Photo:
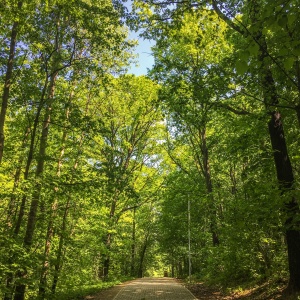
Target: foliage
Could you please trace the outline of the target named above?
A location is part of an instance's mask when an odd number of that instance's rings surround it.
[[[121,3],[108,1],[61,1],[6,1],[1,4],[0,47],[0,82],[3,87],[0,129],[1,144],[4,151],[0,166],[1,185],[0,228],[0,297],[6,300],[33,299],[72,299],[111,285],[121,278],[160,275],[166,270],[173,276],[184,277],[189,276],[189,256],[192,264],[192,276],[227,286],[252,281],[287,278],[292,267],[288,263],[285,235],[292,231],[297,235],[299,223],[298,205],[299,167],[299,9],[296,1],[222,1],[180,2],[134,1],[134,14],[129,17]],[[156,62],[148,76],[125,75],[134,42],[127,40],[127,29],[124,25],[124,16],[132,27],[146,28],[144,35],[157,41],[152,51]],[[271,116],[284,116],[286,150],[285,161],[291,160],[293,180],[289,182],[278,182],[278,172],[287,170],[274,159],[277,153],[267,125]]]

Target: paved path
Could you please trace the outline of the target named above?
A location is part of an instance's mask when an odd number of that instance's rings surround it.
[[[167,278],[143,278],[134,281],[123,287],[113,300],[152,300],[156,299],[163,300],[197,300],[185,287],[178,283],[175,279]]]

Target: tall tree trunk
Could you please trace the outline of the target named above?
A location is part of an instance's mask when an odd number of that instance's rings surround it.
[[[67,219],[70,207],[71,197],[69,194],[65,207],[62,223],[61,231],[58,248],[57,250],[56,259],[54,263],[54,272],[51,290],[51,293],[54,295],[56,291],[57,286],[60,273],[62,265],[63,253],[64,242],[67,228]]]
[[[49,256],[51,247],[51,243],[53,235],[54,230],[53,225],[53,221],[54,221],[57,209],[57,202],[55,201],[52,206],[51,214],[47,230],[44,251],[44,259],[41,272],[39,286],[38,299],[43,300],[41,299],[45,299],[47,281],[47,277],[49,268]]]
[[[277,111],[273,111],[271,114],[271,118],[268,124],[270,138],[274,155],[275,169],[276,167],[277,178],[282,195],[293,189],[294,179],[291,163],[289,157],[281,118],[281,114]],[[289,195],[290,200],[287,201],[284,208],[287,214],[287,218],[285,222],[288,253],[288,262],[290,274],[288,289],[289,292],[300,291],[300,240],[299,221],[295,221],[299,218],[299,207],[297,201],[293,195]],[[274,79],[267,60],[267,44],[261,31],[258,35],[261,47],[260,50],[261,53],[259,58],[262,64],[261,82],[263,87],[264,102],[267,109],[279,103]]]
[[[54,262],[54,272],[52,284],[51,288],[51,292],[54,296],[57,286],[62,265],[62,261],[64,253],[63,251],[68,222],[68,216],[71,205],[72,196],[67,194],[67,199],[62,220],[61,233],[60,235],[58,248],[56,254],[56,258]],[[78,167],[79,162],[79,158],[82,152],[82,148],[85,135],[84,130],[81,135],[77,151],[77,156],[75,160],[73,168],[72,175],[70,182],[72,184],[74,179],[75,173]],[[85,114],[87,115],[89,108],[90,101],[90,97],[89,97],[86,104],[85,110]],[[58,175],[60,175],[61,160],[58,163]],[[64,153],[64,147],[61,150],[61,158]],[[67,109],[67,118],[69,113]],[[73,97],[73,92],[70,96]],[[63,138],[67,138],[64,135]]]
[[[40,182],[44,167],[44,161],[46,150],[46,145],[48,133],[48,128],[50,121],[50,112],[49,107],[47,112],[46,112],[43,126],[42,135],[40,143],[39,157],[36,172],[36,179],[37,181],[35,185],[28,216],[27,225],[25,233],[24,242],[25,249],[29,251],[32,244],[36,221],[36,216],[38,208],[40,197],[42,183]],[[14,300],[23,300],[25,296],[26,284],[17,284],[15,294]],[[25,270],[22,274],[22,276],[25,276],[26,272]]]
[[[105,247],[106,249],[106,253],[102,255],[102,265],[103,269],[102,274],[103,280],[106,281],[108,279],[110,262],[110,252],[112,240],[112,236],[111,232],[108,232],[105,237],[104,240]],[[114,224],[114,219],[117,202],[120,192],[117,188],[116,190],[112,200],[111,205],[109,219],[109,224],[111,230]]]
[[[278,105],[278,97],[274,79],[270,68],[271,64],[269,61],[267,43],[265,37],[262,32],[262,28],[258,28],[257,31],[251,34],[243,28],[236,25],[218,8],[216,0],[211,1],[216,12],[231,28],[240,33],[245,37],[250,37],[259,45],[259,52],[258,59],[261,64],[260,82],[262,87],[264,103],[268,111],[269,107]],[[268,124],[270,137],[274,154],[274,159],[277,176],[282,195],[289,191],[293,188],[294,179],[293,172],[289,157],[280,115],[279,111],[271,112],[271,118]],[[284,208],[287,214],[286,222],[286,233],[288,253],[288,261],[290,274],[290,278],[288,287],[288,291],[292,292],[296,291],[300,291],[300,239],[299,224],[297,225],[299,217],[299,207],[294,196],[290,195],[290,200],[286,203]],[[248,0],[247,4],[251,10],[250,17],[252,23],[255,25],[260,14],[260,1]],[[296,105],[296,112],[299,121],[300,111]],[[300,83],[299,79],[300,69],[298,68],[298,86],[300,89]]]
[[[108,254],[104,256],[103,265],[103,280],[106,281],[108,280],[109,271],[110,261],[110,257],[109,252]],[[107,250],[110,251],[110,247],[106,243]]]
[[[31,164],[33,159],[35,144],[36,137],[37,133],[37,129],[40,119],[41,112],[45,101],[45,96],[47,91],[48,83],[48,76],[46,76],[42,92],[41,98],[34,121],[33,127],[31,131],[31,137],[27,159],[24,174],[24,181],[27,181],[29,178],[29,173]],[[15,226],[14,233],[16,237],[19,233],[23,219],[25,211],[25,207],[27,199],[27,198],[26,194],[27,190],[24,190],[22,200],[20,206],[18,215]]]
[[[41,100],[36,114],[33,127],[31,131],[29,130],[31,134],[30,144],[24,174],[24,181],[28,180],[29,176],[29,172],[31,164],[33,157],[35,141],[37,128],[39,121],[41,112],[43,105],[48,83],[48,77],[46,77],[45,83],[42,92]],[[21,202],[15,224],[13,232],[14,236],[12,237],[16,238],[20,232],[21,226],[25,212],[25,206],[27,198],[25,189]],[[20,166],[16,171],[15,175],[14,186],[15,188],[18,184],[19,178],[21,170]],[[7,286],[8,290],[12,289],[11,284],[13,280],[13,274],[10,274],[7,279]],[[12,292],[5,293],[5,300],[8,300],[12,298]],[[10,202],[10,206],[12,206],[14,201],[15,195],[13,194]],[[22,276],[22,271],[18,271],[19,276]],[[24,141],[25,143],[27,131],[25,135]],[[22,288],[20,288],[20,292],[22,293]]]
[[[12,84],[12,76],[14,60],[15,54],[16,42],[18,31],[18,27],[19,23],[20,22],[16,21],[13,24],[11,34],[10,46],[9,55],[5,77],[2,97],[2,101],[0,115],[0,163],[2,162],[4,147],[4,141],[5,137],[4,132],[4,128],[6,113],[8,104],[11,82]],[[24,2],[20,1],[18,3],[18,10],[20,11]]]
[[[201,146],[203,165],[203,170],[206,184],[206,188],[208,195],[210,199],[209,203],[210,209],[210,230],[211,230],[213,246],[215,246],[219,245],[219,238],[217,232],[217,214],[214,201],[213,192],[213,188],[210,171],[209,157],[208,152],[206,137],[206,128],[204,127],[201,131]]]
[[[136,223],[135,219],[136,213],[136,207],[134,207],[133,214],[132,232],[132,236],[131,253],[131,273],[130,271],[131,276],[134,276],[135,274],[135,257],[136,235]]]
[[[45,298],[47,283],[47,277],[49,269],[49,257],[54,229],[53,227],[53,223],[56,216],[57,210],[58,205],[56,196],[55,195],[52,207],[46,237],[44,252],[44,261],[43,261],[39,287],[39,299],[43,299]],[[57,167],[57,177],[60,177],[61,172],[62,164],[65,148],[65,144],[67,136],[67,126],[69,122],[70,106],[72,99],[74,95],[74,91],[72,90],[69,97],[69,101],[66,109],[63,133],[62,135],[61,144],[62,144],[58,160]],[[53,193],[56,193],[58,188],[56,186]]]
[[[146,252],[148,245],[148,243],[149,233],[147,233],[140,253],[140,258],[138,270],[138,274],[137,274],[139,278],[141,278],[143,277],[144,265],[144,261]]]
[[[7,218],[7,225],[8,233],[11,237],[13,233],[11,232],[15,221],[17,210],[16,206],[17,192],[17,187],[18,189],[21,174],[23,158],[23,156],[22,155],[19,159],[18,165],[14,176],[14,184],[11,196],[8,207]],[[13,288],[12,284],[14,276],[13,272],[11,272],[7,275],[6,280],[6,288],[8,292],[6,292],[4,296],[4,300],[9,300],[11,299],[13,294],[12,290]],[[25,148],[27,141],[28,136],[30,132],[30,128],[28,127],[26,131],[22,145],[22,148]],[[12,257],[11,259],[8,263],[10,266],[13,262],[13,258]],[[13,235],[14,238],[17,235]]]
[[[24,172],[24,181],[29,180],[29,172],[30,168],[33,158],[35,142],[38,123],[39,123],[41,111],[45,100],[45,95],[47,90],[48,82],[48,78],[46,75],[44,86],[42,92],[41,99],[37,111],[34,121],[33,127],[30,132],[31,136],[28,155]],[[14,228],[13,233],[16,239],[21,229],[21,226],[25,212],[25,207],[27,198],[26,194],[26,190],[24,190],[22,198]],[[11,284],[13,280],[13,276],[11,273],[7,279],[7,287],[9,290],[12,289]],[[15,184],[17,184],[18,178],[20,174],[21,170],[19,167],[15,174]],[[5,293],[5,300],[8,300],[12,298],[12,292]],[[23,277],[21,270],[17,272],[16,277],[20,276]],[[22,293],[22,288],[19,288],[21,293]],[[27,138],[25,137],[24,141]]]
[[[194,157],[197,167],[199,174],[204,177],[205,181],[207,195],[209,198],[209,202],[208,206],[209,212],[210,232],[212,236],[212,240],[213,246],[219,245],[219,238],[217,232],[217,212],[215,202],[213,195],[213,187],[210,170],[209,157],[207,144],[206,133],[206,125],[201,123],[193,127],[187,121],[186,125],[190,133],[190,142],[194,152]],[[199,150],[201,151],[201,155],[199,154]],[[196,100],[197,95],[195,95]]]
[[[300,226],[299,217],[299,206],[296,199],[293,195],[289,195],[290,200],[285,203],[285,209],[287,217],[285,222],[286,236],[288,251],[288,260],[290,276],[288,287],[288,291],[294,293],[292,292],[300,291],[300,237],[299,224]],[[269,130],[272,146],[279,185],[282,195],[292,191],[293,189],[294,178],[291,163],[288,154],[281,118],[279,112],[273,112],[269,124]]]
[[[274,155],[274,159],[277,176],[277,178],[282,195],[293,189],[294,179],[291,163],[289,157],[281,118],[281,114],[277,111],[273,111],[271,114],[271,118],[268,124],[270,138]],[[287,218],[285,222],[288,253],[288,262],[290,274],[290,278],[288,288],[289,292],[300,291],[300,240],[299,221],[295,221],[299,218],[299,207],[297,201],[293,195],[289,195],[290,200],[286,203],[284,208],[287,214]],[[259,58],[262,64],[261,82],[263,87],[264,102],[267,109],[279,103],[274,79],[267,60],[267,44],[261,31],[258,35],[261,47],[260,50],[261,53]]]
[[[22,168],[22,165],[24,160],[24,156],[22,154],[18,160],[18,164],[15,172],[14,179],[14,183],[8,207],[7,218],[7,224],[8,228],[13,228],[13,224],[15,223],[17,211],[16,203],[17,197],[17,189],[19,186]],[[27,144],[28,137],[30,133],[30,128],[29,126],[26,130],[22,144],[21,148],[24,149],[26,148]]]
[[[24,243],[25,247],[30,248],[32,243],[36,220],[36,216],[39,203],[41,190],[42,186],[42,176],[44,169],[45,160],[48,136],[50,123],[51,109],[51,105],[48,105],[44,118],[39,150],[38,161],[36,171],[36,182],[33,193],[32,199],[28,216],[27,226],[24,239]],[[54,88],[54,78],[52,84],[51,89]]]
[[[40,197],[42,185],[42,176],[44,169],[45,158],[46,154],[47,142],[50,124],[51,108],[54,95],[54,90],[57,73],[58,72],[54,72],[51,77],[49,88],[48,99],[48,103],[45,114],[44,118],[40,143],[38,159],[36,171],[36,182],[35,184],[29,211],[26,229],[24,239],[24,245],[26,250],[30,251],[33,239],[34,232],[35,230],[36,218],[38,207],[40,201]],[[23,300],[25,296],[26,285],[22,284],[17,284],[15,294],[14,300]],[[26,270],[22,274],[22,276],[25,276]]]

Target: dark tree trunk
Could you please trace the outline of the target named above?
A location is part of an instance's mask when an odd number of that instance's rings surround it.
[[[262,87],[264,102],[267,110],[272,106],[278,105],[278,97],[274,79],[272,74],[270,61],[268,61],[268,47],[265,37],[262,32],[262,28],[257,28],[256,32],[249,34],[250,32],[232,22],[231,18],[226,15],[218,8],[217,1],[213,0],[212,4],[215,11],[232,29],[240,33],[246,37],[250,37],[260,46],[258,59],[261,63],[260,74],[260,83]],[[288,253],[288,260],[290,275],[288,290],[292,292],[296,291],[300,291],[300,240],[299,221],[299,207],[294,196],[290,195],[290,200],[286,203],[284,208],[287,214],[285,223],[286,227],[286,234]],[[293,172],[287,149],[280,113],[275,111],[272,114],[271,120],[269,122],[269,132],[273,151],[277,177],[282,194],[290,191],[293,187],[294,179]],[[260,1],[249,0],[248,4],[252,11],[250,18],[253,24],[257,23],[260,12]],[[298,91],[300,91],[300,69],[297,65]],[[299,124],[300,122],[300,105],[295,107]]]
[[[140,260],[138,270],[138,274],[137,274],[139,278],[142,278],[143,277],[144,265],[144,261],[146,252],[148,245],[149,232],[148,232],[145,238],[145,240],[140,253]]]
[[[14,275],[11,271],[7,276],[6,281],[6,289],[9,291],[5,293],[3,300],[11,300],[13,295],[12,288],[12,286]]]
[[[48,226],[44,251],[44,259],[40,278],[39,293],[39,299],[44,299],[46,294],[47,282],[47,278],[49,270],[50,265],[49,261],[49,257],[50,253],[52,240],[54,233],[54,220],[56,217],[58,206],[57,198],[55,195],[54,200],[52,205],[51,214]],[[61,147],[57,165],[57,177],[60,177],[63,157],[64,155],[66,138],[68,133],[67,128],[69,121],[70,107],[71,101],[74,95],[74,91],[72,90],[69,97],[69,101],[67,106],[65,115],[66,117],[64,124],[64,128],[61,142],[62,146]],[[65,224],[63,220],[63,231],[65,231]],[[67,202],[66,210],[68,210],[69,202]],[[61,242],[60,240],[59,245],[59,249],[60,247]],[[56,195],[56,187],[54,191]],[[65,221],[65,216],[64,219]],[[55,273],[56,275],[56,270]]]
[[[106,281],[108,280],[109,271],[110,261],[110,257],[108,256],[106,257],[105,258],[103,262],[103,280]]]
[[[25,181],[29,179],[29,172],[33,158],[34,153],[35,141],[37,133],[37,129],[40,119],[40,117],[44,102],[48,84],[48,76],[46,76],[43,89],[42,92],[41,98],[34,121],[33,127],[31,133],[31,137],[28,155],[27,156],[27,160],[24,173],[24,179]],[[14,234],[17,236],[19,233],[25,212],[25,207],[27,199],[26,192],[26,190],[24,190],[24,195],[22,198],[14,231]]]
[[[108,279],[110,263],[110,253],[112,241],[112,233],[108,232],[104,238],[104,242],[106,250],[106,252],[102,257],[102,278],[104,282]],[[110,210],[110,216],[109,214],[110,222],[110,227],[112,228],[115,221],[114,219],[117,202],[120,191],[116,190],[114,197],[112,200]]]
[[[133,213],[133,217],[132,232],[132,236],[131,253],[131,273],[130,271],[131,276],[134,276],[135,274],[135,243],[136,243],[135,238],[136,224],[135,222],[136,208],[134,208]]]
[[[26,285],[22,284],[18,284],[15,289],[15,291],[14,300],[24,300],[25,298]],[[20,274],[18,274],[16,275],[20,278],[25,275],[18,273]]]
[[[14,184],[10,200],[8,207],[7,218],[7,224],[8,234],[14,238],[17,236],[18,232],[12,232],[12,229],[14,224],[16,220],[17,208],[16,202],[17,198],[17,193],[16,191],[19,185],[20,178],[22,169],[23,156],[22,155],[19,159],[17,168],[15,172],[14,179]],[[12,289],[13,291],[13,284],[12,286],[14,276],[13,272],[11,272],[7,275],[6,280],[6,289],[7,291],[4,296],[4,300],[8,300],[12,299],[13,294]],[[27,138],[30,132],[30,128],[27,128],[24,139],[22,144],[22,148],[25,149]],[[14,254],[12,253],[10,260],[8,261],[8,265],[12,264],[14,260],[13,258]]]
[[[175,276],[175,270],[174,261],[172,261],[171,271],[171,275],[173,279]]]
[[[9,55],[5,77],[2,99],[0,115],[0,162],[1,164],[3,155],[4,147],[4,141],[5,137],[4,132],[4,128],[5,120],[7,109],[9,97],[11,83],[12,79],[14,59],[15,56],[16,42],[18,31],[19,22],[15,21],[13,24],[11,34],[10,46]],[[18,10],[20,11],[24,2],[20,1],[18,3]]]
[[[274,110],[271,114],[271,118],[268,124],[269,132],[273,151],[278,183],[282,195],[291,192],[293,189],[294,179],[292,167],[289,157],[280,113]],[[286,211],[286,218],[285,225],[288,253],[288,261],[290,276],[288,288],[288,292],[300,291],[300,240],[299,221],[299,208],[296,198],[291,194],[286,198],[289,198],[285,204],[283,209]],[[268,60],[268,45],[261,28],[255,34],[260,46],[260,54],[258,58],[261,63],[261,83],[263,90],[264,103],[267,109],[278,104],[279,100],[274,79],[273,76],[270,63]],[[259,7],[254,1],[248,3],[251,3],[254,9],[253,21],[255,23]]]
[[[39,153],[40,155],[36,171],[36,176],[37,182],[35,186],[30,207],[24,239],[24,245],[27,251],[29,251],[32,244],[36,221],[37,221],[37,217],[36,217],[38,209],[39,201],[41,190],[41,182],[39,182],[39,177],[40,179],[43,172],[44,166],[44,161],[46,150],[46,145],[48,133],[48,127],[50,123],[50,112],[47,112],[44,121],[43,129],[40,144],[40,148]],[[19,288],[21,290],[15,294],[14,300],[24,299],[26,286],[23,285],[25,284],[16,285],[16,292]]]
[[[285,203],[285,209],[287,216],[285,223],[288,252],[288,258],[290,277],[288,288],[290,292],[300,291],[300,247],[299,214],[299,206],[294,196],[290,195],[290,200]],[[278,182],[282,194],[292,192],[294,180],[293,172],[287,149],[280,113],[278,112],[273,112],[269,124],[269,131],[273,150]]]
[[[14,184],[13,188],[8,207],[7,220],[7,227],[11,229],[16,221],[17,209],[16,201],[18,197],[17,194],[17,189],[19,186],[20,179],[22,170],[22,165],[24,160],[24,156],[22,154],[18,161],[18,165],[15,172],[14,179]],[[30,134],[30,128],[29,126],[26,130],[23,142],[22,143],[22,149],[25,149],[27,144],[28,135]]]
[[[112,235],[111,233],[107,233],[106,238],[105,245],[107,254],[106,252],[102,257],[102,277],[103,281],[107,281],[108,279],[110,263],[110,255],[111,243]]]
[[[58,246],[56,259],[54,263],[54,272],[51,290],[51,294],[55,294],[58,281],[60,272],[62,266],[63,250],[67,227],[67,217],[69,212],[70,206],[71,198],[69,195],[65,208],[62,223],[61,233]]]
[[[210,230],[211,230],[213,246],[218,246],[220,242],[219,243],[219,239],[217,231],[217,214],[214,201],[213,192],[213,187],[211,177],[209,159],[207,144],[206,135],[206,128],[204,127],[201,131],[201,143],[202,141],[201,148],[203,164],[203,170],[206,183],[206,188],[208,195],[210,199],[209,207],[210,211],[210,219],[211,217],[210,224]]]
[[[183,269],[182,262],[181,259],[178,263],[178,276],[179,278],[183,278]]]
[[[68,217],[69,212],[71,205],[72,196],[69,193],[67,200],[64,211],[62,222],[61,233],[55,261],[54,264],[54,272],[52,284],[51,288],[51,292],[54,296],[57,286],[62,265],[62,261],[64,254],[63,249],[65,241],[65,237],[67,233]],[[74,163],[72,175],[70,183],[73,183],[75,173],[78,167],[79,162],[79,158],[82,151],[82,146],[84,141],[85,133],[86,132],[82,132],[79,144],[77,151],[77,156]],[[58,166],[57,175],[60,176],[61,169],[62,163],[62,158],[64,154],[64,145],[61,149],[60,157],[58,162]],[[67,125],[70,111],[67,107],[66,114],[66,121],[65,126],[67,129]],[[65,130],[63,134],[62,141],[63,145],[67,135],[67,130]],[[75,95],[73,90],[70,95],[69,102],[70,104],[72,97]],[[89,107],[89,98],[86,107],[86,114]]]
[[[45,94],[47,89],[48,82],[48,78],[47,76],[43,88],[41,100],[35,117],[34,124],[33,128],[31,132],[31,137],[29,150],[25,169],[24,174],[24,180],[28,180],[30,167],[33,159],[35,141],[38,123],[40,118],[40,114],[43,106]],[[21,226],[25,212],[25,208],[27,197],[25,194],[25,190],[21,202],[17,218],[15,223],[14,232],[14,238],[18,237],[21,227]],[[15,294],[14,299],[16,300],[21,299],[22,295],[25,291],[25,286],[17,286],[15,289]],[[13,280],[13,273],[7,279],[7,285],[10,285]],[[21,276],[22,278],[23,271],[18,271],[15,277]],[[7,300],[11,299],[11,295],[7,294]]]
[[[49,269],[49,257],[51,246],[51,244],[54,232],[53,224],[56,214],[57,206],[57,202],[56,204],[55,200],[52,206],[52,209],[48,226],[46,237],[44,252],[44,257],[40,278],[38,298],[38,299],[42,300],[45,299],[47,283],[47,277]]]
[[[29,251],[31,247],[33,241],[33,237],[35,229],[35,225],[37,220],[37,216],[38,206],[40,202],[40,197],[42,185],[40,181],[42,177],[44,170],[45,158],[46,154],[47,144],[50,122],[51,114],[51,107],[53,99],[54,93],[55,83],[57,75],[57,72],[54,72],[51,77],[51,81],[49,87],[48,99],[48,103],[44,117],[42,131],[40,140],[38,161],[36,171],[36,183],[34,189],[30,206],[25,234],[23,242],[26,250]],[[16,284],[16,290],[20,288],[19,297],[25,297],[24,292],[25,294],[26,285],[24,288],[22,283],[21,285]],[[15,294],[14,300],[19,300]]]

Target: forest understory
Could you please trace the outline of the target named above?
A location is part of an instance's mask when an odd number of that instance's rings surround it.
[[[253,286],[252,288],[249,287],[245,288],[227,289],[227,291],[221,288],[209,286],[202,282],[189,284],[184,285],[200,300],[272,300],[276,299],[281,300],[297,300],[298,296],[296,295],[288,296],[285,290],[287,282],[267,282]]]

